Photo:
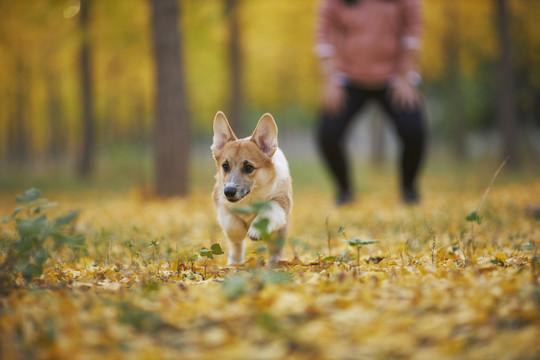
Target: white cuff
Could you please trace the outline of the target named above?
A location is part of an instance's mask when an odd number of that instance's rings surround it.
[[[406,75],[406,79],[409,84],[416,87],[420,85],[422,82],[422,78],[421,76],[418,72],[410,70]],[[389,80],[389,84],[392,89],[396,86],[397,79],[397,75],[392,75]]]
[[[330,57],[334,55],[334,49],[333,45],[329,44],[317,44],[315,47],[315,52],[319,57],[323,58]]]
[[[419,38],[411,36],[407,36],[402,38],[402,42],[405,48],[413,50],[419,50],[421,45],[420,42]]]
[[[344,73],[340,72],[337,72],[331,76],[333,82],[338,85],[341,86],[346,86],[348,82],[348,78],[347,77]]]

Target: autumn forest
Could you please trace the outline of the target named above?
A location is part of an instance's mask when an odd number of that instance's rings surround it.
[[[369,103],[347,135],[355,199],[342,205],[334,199],[335,184],[324,165],[314,139],[322,105],[323,73],[314,48],[319,0],[21,0],[0,2],[0,359],[452,359],[536,359],[540,357],[540,31],[540,2],[533,0],[422,0],[423,28],[419,57],[420,89],[427,119],[427,148],[419,178],[420,198],[408,204],[400,191],[400,140],[379,106]],[[236,135],[249,136],[263,113],[272,113],[279,129],[279,146],[287,157],[292,180],[293,204],[282,261],[269,267],[269,248],[274,238],[262,230],[260,241],[245,240],[245,263],[228,264],[231,246],[218,221],[212,195],[217,165],[212,157],[213,121],[217,111],[225,112]],[[263,216],[270,202],[242,203],[232,211],[271,221]]]

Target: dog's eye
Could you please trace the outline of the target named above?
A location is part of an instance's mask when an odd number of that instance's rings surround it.
[[[244,173],[248,174],[252,173],[255,169],[252,165],[248,164],[245,164],[243,168]]]
[[[230,168],[228,163],[224,163],[222,166],[223,169],[226,173],[230,171]]]

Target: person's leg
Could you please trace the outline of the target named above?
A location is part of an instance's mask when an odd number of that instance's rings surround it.
[[[424,113],[421,104],[412,108],[398,108],[392,104],[389,90],[381,91],[379,98],[384,108],[390,117],[394,124],[401,141],[400,168],[400,182],[403,200],[406,203],[417,203],[420,199],[417,186],[417,178],[424,155],[426,137]]]
[[[346,153],[345,135],[348,127],[357,112],[365,101],[365,94],[357,89],[350,87],[345,87],[346,91],[346,103],[344,109],[336,114],[330,114],[325,111],[322,112],[317,134],[317,139],[318,147],[325,164],[333,177],[338,189],[336,204],[342,204],[352,200],[352,189],[349,168],[348,157]]]

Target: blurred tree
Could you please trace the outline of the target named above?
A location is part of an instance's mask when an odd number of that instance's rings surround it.
[[[183,195],[188,193],[188,171],[190,146],[189,141],[189,122],[187,104],[187,95],[184,83],[183,61],[181,43],[181,37],[182,28],[178,26],[178,18],[179,10],[176,0],[151,0],[153,12],[153,32],[157,87],[155,107],[156,117],[154,141],[155,191],[157,195],[164,196]]]
[[[78,165],[83,141],[81,61],[78,56],[83,39],[90,44],[91,107],[96,148],[105,144],[105,150],[127,143],[133,144],[150,137],[153,129],[154,95],[154,58],[151,26],[151,0],[92,0],[88,35],[82,36],[79,26],[80,0],[0,1],[0,156],[13,157],[18,152],[41,158],[63,142],[66,150],[63,154],[73,154]],[[180,60],[185,66],[186,87],[189,91],[190,133],[208,139],[215,110],[225,110],[232,121],[243,118],[246,124],[232,126],[246,129],[265,111],[273,112],[282,131],[292,127],[309,128],[319,105],[320,80],[317,60],[313,53],[313,30],[318,0],[291,1],[235,0],[177,1],[182,15],[180,27],[184,52]],[[486,132],[500,127],[496,121],[501,103],[496,97],[499,53],[494,23],[497,5],[496,1],[434,0],[423,1],[425,26],[421,58],[421,69],[436,136],[446,137],[451,148],[460,149],[459,141],[470,132]],[[517,76],[514,80],[517,131],[524,131],[538,152],[538,140],[533,136],[540,125],[540,10],[539,0],[507,0],[508,12],[513,21],[511,29],[512,61]],[[240,108],[238,116],[232,114],[234,108]],[[64,128],[64,135],[54,129]],[[447,10],[452,7],[455,16]]]
[[[459,5],[454,1],[445,1],[446,12],[446,29],[443,37],[444,55],[446,62],[446,78],[447,84],[446,91],[449,104],[448,108],[451,133],[450,135],[454,154],[459,159],[463,160],[467,157],[466,140],[467,130],[465,114],[463,110],[464,106],[464,102],[462,97],[461,80],[461,70],[459,54],[460,50],[460,41],[461,33],[459,23],[460,20],[457,7]]]
[[[16,99],[14,123],[12,138],[10,140],[12,143],[11,147],[12,151],[12,156],[10,157],[19,164],[24,164],[28,159],[29,152],[28,145],[28,135],[29,129],[27,125],[28,101],[27,103],[28,94],[27,77],[25,65],[22,57],[19,53],[16,57]]]
[[[231,125],[236,133],[242,133],[243,127],[243,110],[242,112],[243,104],[242,67],[241,30],[239,24],[239,18],[238,14],[239,10],[240,0],[225,0],[225,5],[226,15],[228,19],[228,50],[229,58],[230,80],[230,87],[229,112]]]
[[[540,57],[540,23],[536,20],[540,13],[540,2],[533,0],[522,0],[512,3],[512,16],[513,31],[512,41],[514,45],[516,72],[516,100],[518,111],[518,118],[524,126],[527,154],[538,157],[540,154],[535,133],[536,126],[540,124],[540,112],[538,112],[540,101],[540,70],[538,64]]]
[[[18,165],[26,163],[30,155],[32,141],[30,136],[31,122],[31,116],[30,111],[32,107],[31,101],[32,79],[29,75],[29,69],[31,64],[26,55],[33,44],[32,38],[29,34],[34,29],[30,26],[24,27],[27,23],[24,14],[29,12],[27,4],[19,2],[0,2],[0,43],[0,55],[2,71],[0,84],[4,91],[0,96],[4,98],[5,104],[8,108],[4,113],[7,118],[5,129],[0,129],[0,134],[6,134],[0,141],[5,141],[8,160]]]
[[[506,0],[494,0],[494,4],[496,12],[496,21],[498,33],[499,57],[499,67],[498,102],[497,102],[500,126],[500,132],[502,139],[502,146],[501,150],[503,158],[509,157],[508,165],[516,167],[519,163],[516,139],[516,124],[517,118],[516,114],[515,91],[515,84],[512,61],[512,50],[510,32],[510,11]]]
[[[45,74],[46,79],[47,105],[47,110],[49,119],[49,126],[51,135],[49,141],[49,156],[54,159],[60,157],[65,151],[66,144],[65,133],[65,127],[63,123],[62,103],[61,99],[60,88],[59,74],[55,71],[49,68],[49,71]]]
[[[104,145],[108,150],[122,144],[138,144],[141,137],[149,138],[150,133],[153,107],[153,71],[152,32],[143,29],[151,29],[151,5],[149,0],[93,0],[93,13],[100,14],[92,19],[92,49],[94,88],[94,104],[96,123],[96,146]],[[139,129],[146,134],[137,134]],[[145,124],[139,127],[141,121]]]
[[[94,165],[95,139],[95,131],[93,107],[93,98],[92,94],[93,90],[92,76],[91,51],[89,41],[89,32],[90,4],[91,0],[80,0],[79,24],[82,37],[79,58],[81,88],[82,96],[82,146],[78,161],[78,172],[80,176],[86,177],[90,175]]]

